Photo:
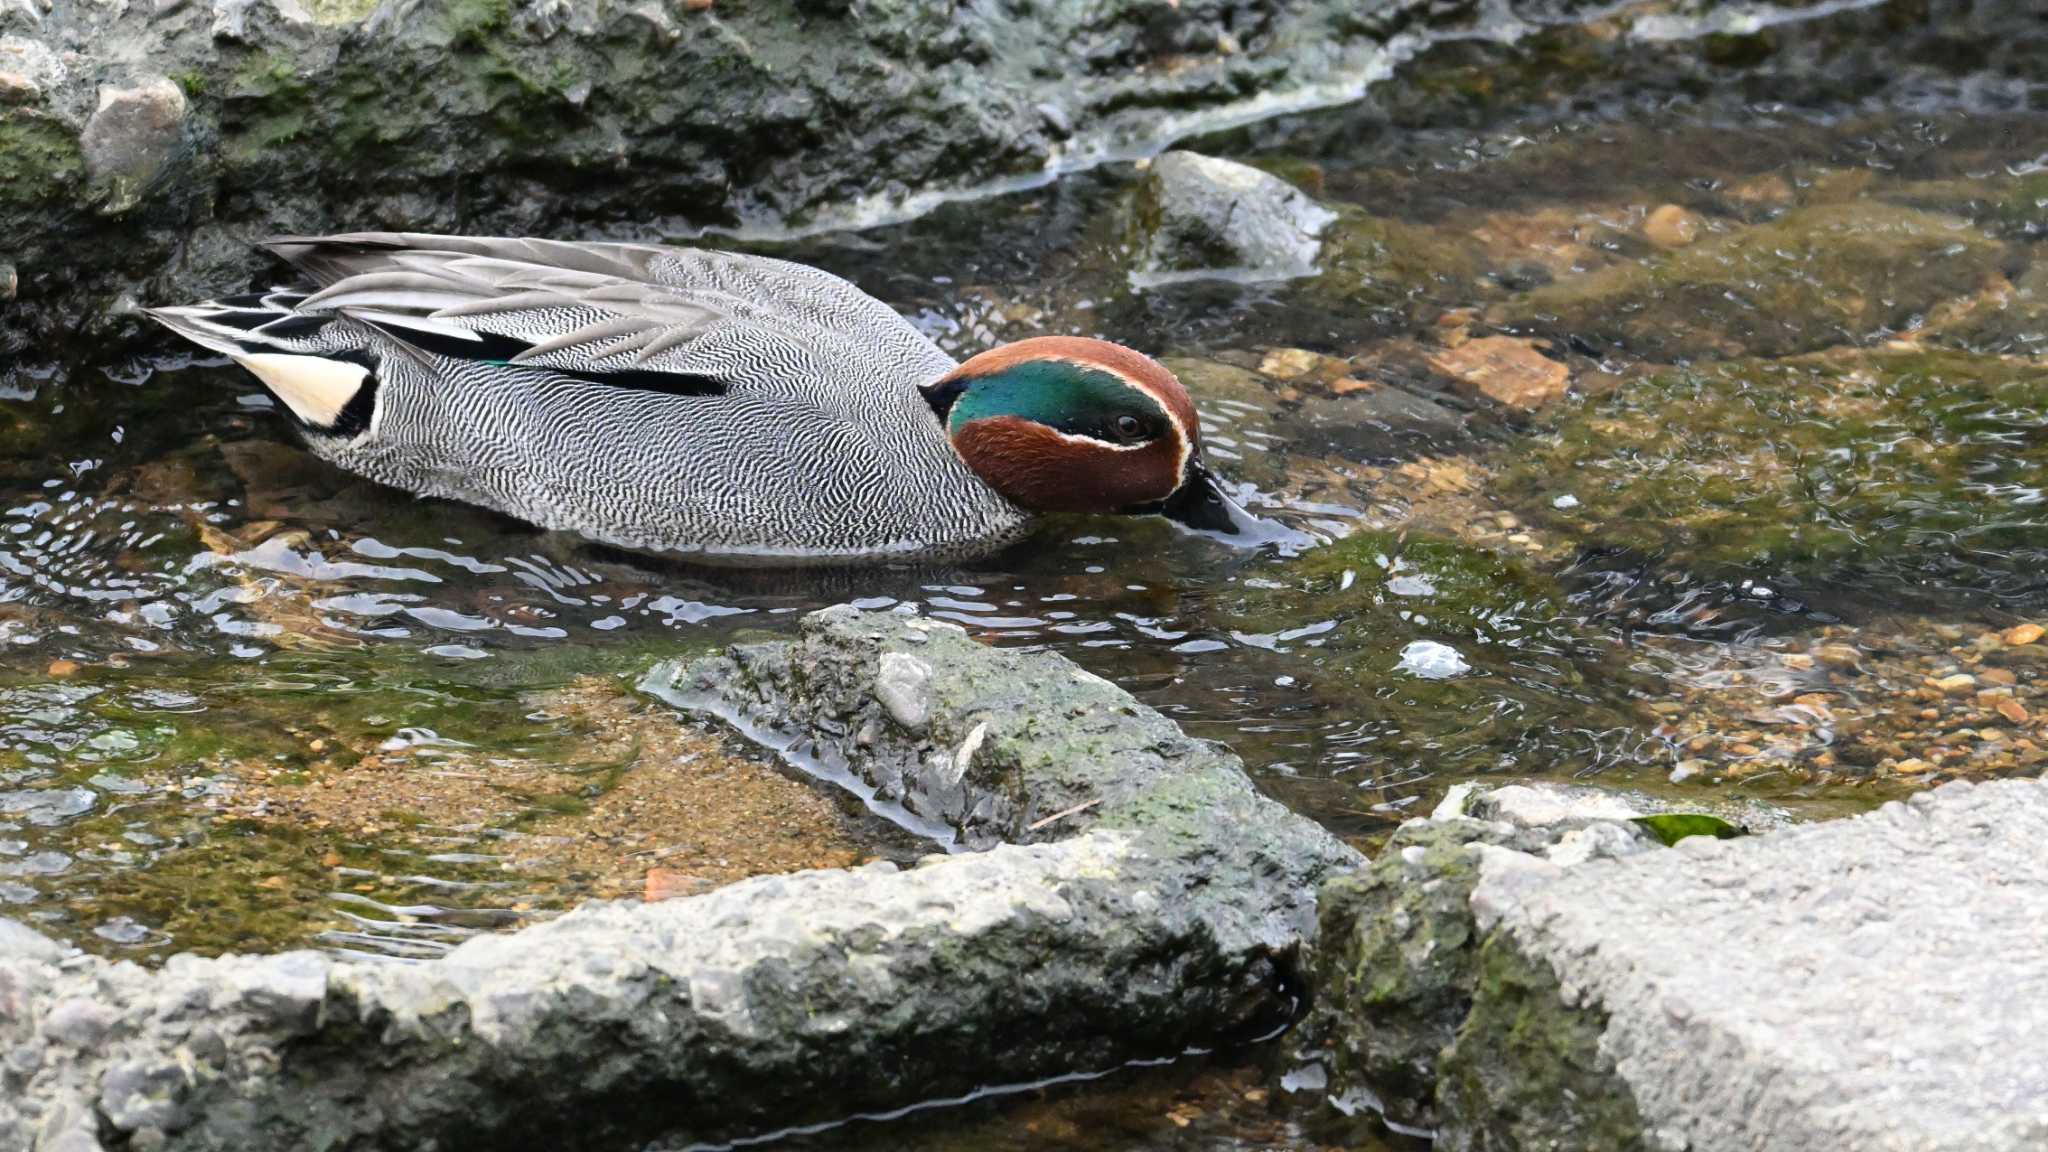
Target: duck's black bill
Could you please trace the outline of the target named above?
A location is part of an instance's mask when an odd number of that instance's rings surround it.
[[[1223,542],[1242,548],[1256,548],[1271,544],[1298,548],[1312,545],[1317,541],[1311,536],[1280,524],[1253,516],[1226,495],[1215,477],[1200,462],[1191,465],[1186,479],[1178,491],[1161,503],[1126,511],[1159,514],[1194,531],[1210,535]]]
[[[1186,479],[1178,490],[1158,507],[1159,514],[1195,530],[1233,536],[1257,532],[1261,523],[1226,496],[1211,473],[1201,463],[1194,463],[1190,468]]]

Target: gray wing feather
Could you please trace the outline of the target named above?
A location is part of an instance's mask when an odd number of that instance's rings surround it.
[[[358,233],[331,237],[275,240],[269,246],[324,285],[301,308],[398,312],[529,342],[534,346],[515,359],[534,366],[596,371],[630,368],[717,378],[735,392],[765,392],[843,413],[880,399],[898,399],[955,367],[955,362],[894,311],[838,277],[801,265],[750,255],[660,246],[441,236],[406,233]]]

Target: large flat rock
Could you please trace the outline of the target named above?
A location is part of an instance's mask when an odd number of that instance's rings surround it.
[[[2009,780],[1972,787],[1956,783],[1862,817],[1727,842],[1695,837],[1673,848],[1562,868],[1507,849],[1486,847],[1472,905],[1495,953],[1481,963],[1479,1004],[1447,1058],[1451,1148],[1531,1148],[1554,1132],[1610,1133],[1629,1146],[1708,1152],[1767,1149],[2001,1150],[2048,1148],[2048,783]],[[1561,1082],[1578,1088],[1553,1111],[1580,1113],[1567,1124],[1533,1118],[1491,1086]],[[1539,1001],[1544,984],[1574,1012],[1559,1018]],[[1593,1039],[1597,1051],[1572,1052],[1574,1035]]]
[[[670,703],[718,714],[782,752],[791,765],[853,789],[880,809],[958,848],[901,871],[887,865],[758,877],[700,896],[655,904],[599,903],[517,933],[476,937],[433,963],[406,965],[305,951],[258,957],[174,955],[157,971],[72,953],[18,924],[0,918],[0,1149],[634,1148],[653,1136],[684,1144],[716,1143],[1078,1072],[1096,1072],[1270,1033],[1296,1013],[1321,880],[1359,862],[1355,852],[1254,789],[1237,759],[1055,654],[994,651],[949,624],[842,607],[811,614],[797,639],[734,646],[721,656],[655,669],[642,687]]]

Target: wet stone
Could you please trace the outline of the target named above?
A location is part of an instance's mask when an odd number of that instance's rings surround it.
[[[92,791],[81,788],[61,788],[0,792],[0,814],[22,816],[32,825],[49,826],[91,811],[97,799]]]
[[[1670,250],[1689,246],[1700,238],[1702,227],[1700,219],[1693,213],[1677,205],[1665,204],[1651,211],[1644,221],[1642,228],[1645,238],[1658,248]]]
[[[0,104],[28,104],[39,100],[46,92],[62,83],[68,71],[57,54],[41,42],[17,36],[0,36]]]
[[[89,176],[107,195],[104,212],[123,213],[138,202],[181,147],[187,104],[183,90],[170,79],[156,78],[128,88],[102,87],[98,106],[80,140]]]
[[[1140,286],[1211,276],[1251,280],[1278,280],[1313,274],[1321,248],[1320,235],[1337,216],[1280,178],[1240,163],[1176,150],[1155,158],[1150,164],[1136,209],[1139,255],[1131,277]]]
[[[1566,365],[1542,354],[1535,342],[1511,337],[1486,337],[1470,340],[1428,355],[1430,368],[1452,379],[1459,388],[1517,414],[1530,414],[1566,395],[1571,373]]]
[[[899,653],[887,653],[882,658],[875,693],[894,722],[908,732],[924,731],[930,712],[929,684],[931,677],[931,666],[915,657]]]
[[[724,1143],[785,1123],[818,1123],[960,1091],[1185,1050],[1282,1026],[1299,1001],[1273,957],[1305,951],[1319,882],[1360,857],[1320,828],[1258,792],[1233,756],[1053,654],[986,647],[959,628],[845,608],[806,616],[800,641],[745,644],[691,665],[664,664],[640,682],[653,698],[797,738],[789,767],[827,763],[872,786],[887,767],[912,779],[911,796],[935,797],[960,838],[984,850],[931,855],[913,868],[814,869],[752,878],[679,900],[597,902],[513,934],[478,933],[433,962],[405,966],[351,956],[173,956],[156,971],[88,955],[62,967],[0,953],[0,980],[24,976],[41,997],[103,1002],[123,1030],[122,1044],[46,1058],[30,1096],[0,1095],[0,1132],[11,1138],[58,1100],[88,1092],[101,1127],[127,1146],[302,1144],[342,1130],[363,1147],[550,1136],[570,1124],[590,1147],[638,1146],[661,1124],[687,1124],[681,1143]],[[923,734],[886,722],[876,688],[884,654],[912,655],[928,667],[931,702]],[[644,1102],[662,1093],[693,1101],[688,1111],[647,1115]],[[0,1016],[0,1049],[19,1045],[22,1016]],[[1027,1033],[1030,1045],[991,1045],[987,1037]],[[446,750],[416,734],[409,748]]]
[[[140,943],[149,938],[150,933],[147,927],[126,916],[119,916],[93,928],[94,935],[116,945],[131,945]]]
[[[45,851],[32,854],[15,862],[0,863],[0,875],[29,876],[57,876],[69,871],[74,861],[70,855],[57,851]]]

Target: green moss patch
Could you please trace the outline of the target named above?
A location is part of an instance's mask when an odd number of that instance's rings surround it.
[[[1633,264],[1616,265],[1548,284],[1494,310],[1492,320],[1513,327],[1622,347],[1638,355],[1661,360],[1717,355],[1784,356],[1867,339],[1882,330],[1903,328],[1944,300],[1976,291],[2001,268],[2005,248],[1966,219],[1872,201],[1799,207],[1776,219]]]
[[[66,192],[82,180],[84,173],[83,155],[76,135],[59,122],[28,110],[11,110],[0,116],[0,206],[34,204]]]
[[[1670,371],[1622,389],[1572,415],[1547,440],[1530,444],[1503,476],[1502,490],[1550,528],[1591,548],[1630,548],[1698,570],[1842,581],[1872,571],[1894,574],[1903,590],[1933,575],[1968,587],[1995,588],[2048,562],[2048,543],[2037,504],[2048,447],[2048,365],[1944,350],[1837,354],[1779,361],[1742,361]],[[1558,510],[1557,498],[1569,495],[1577,505]]]
[[[1604,1152],[1632,1152],[1645,1147],[1643,1122],[1632,1096],[1598,1048],[1607,1023],[1603,1011],[1569,1006],[1549,966],[1524,955],[1506,934],[1496,933],[1480,948],[1474,1006],[1444,1056],[1439,1105],[1448,1123],[1466,1135],[1470,1147],[1493,1149],[1600,1149]]]
[[[1320,945],[1314,962],[1321,1030],[1333,1040],[1340,1078],[1370,1086],[1405,1123],[1434,1124],[1430,1103],[1435,1095],[1438,1059],[1470,1009],[1480,940],[1468,903],[1479,873],[1471,842],[1480,825],[1430,823],[1399,829],[1371,866],[1330,880],[1319,892]]]

